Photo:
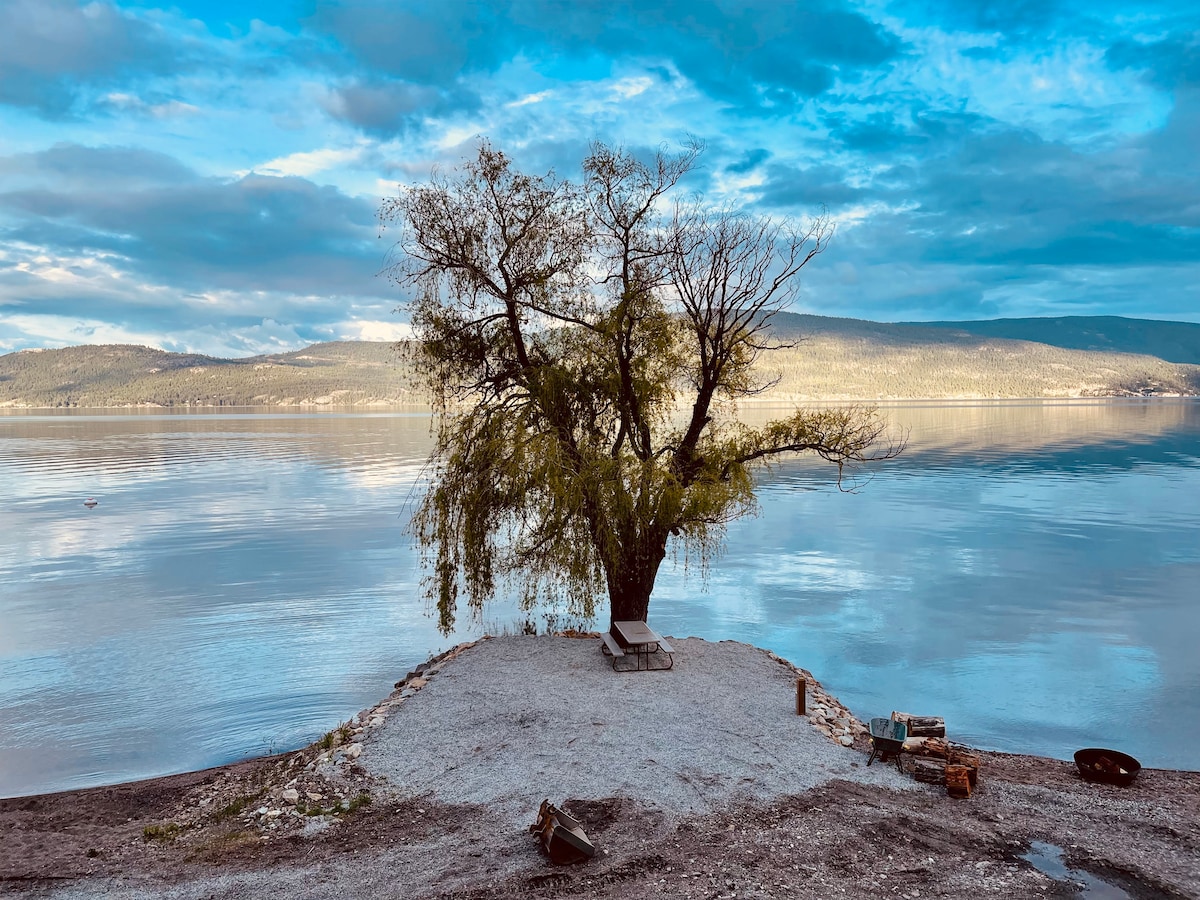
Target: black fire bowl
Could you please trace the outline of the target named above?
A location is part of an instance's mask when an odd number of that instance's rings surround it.
[[[1087,748],[1076,751],[1074,758],[1081,775],[1086,780],[1122,786],[1129,786],[1136,777],[1141,768],[1140,763],[1132,756],[1115,750],[1096,748]]]

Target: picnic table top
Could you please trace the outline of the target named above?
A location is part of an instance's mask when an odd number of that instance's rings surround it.
[[[623,621],[613,621],[612,628],[618,638],[627,645],[653,644],[661,642],[662,638],[643,621],[625,620]]]

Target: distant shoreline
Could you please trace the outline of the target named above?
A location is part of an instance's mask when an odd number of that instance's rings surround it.
[[[1082,396],[928,397],[899,397],[877,398],[845,397],[788,399],[772,398],[754,398],[739,400],[738,405],[750,408],[793,407],[808,405],[947,406],[1026,404],[1079,406],[1115,403],[1150,403],[1200,400],[1200,394],[1180,394]],[[178,413],[201,412],[253,412],[267,410],[298,413],[399,412],[418,414],[433,414],[432,406],[416,403],[379,402],[345,404],[304,403],[288,404],[192,404],[188,405],[122,404],[98,406],[28,406],[0,403],[0,414],[60,412],[115,412]]]

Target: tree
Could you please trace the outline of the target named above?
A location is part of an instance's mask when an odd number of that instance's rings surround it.
[[[613,619],[645,620],[656,575],[673,542],[690,558],[708,562],[728,522],[754,510],[755,471],[787,453],[816,452],[841,467],[896,455],[898,445],[876,447],[885,427],[873,408],[807,409],[754,430],[733,418],[736,401],[765,389],[754,368],[760,354],[772,348],[768,326],[797,290],[797,273],[826,247],[834,229],[825,214],[802,227],[669,198],[700,153],[699,145],[645,162],[624,151],[597,144],[583,163],[583,184],[517,172],[507,156],[484,142],[475,159],[383,203],[380,221],[402,228],[387,271],[414,295],[409,303],[417,367],[425,375],[435,404],[434,479],[412,521],[414,534],[427,551],[426,589],[437,607],[442,631],[452,629],[461,593],[476,616],[502,580],[521,585],[525,608],[565,599],[571,612],[591,619],[596,598],[606,590]]]

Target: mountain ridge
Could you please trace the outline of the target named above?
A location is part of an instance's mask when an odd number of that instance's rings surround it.
[[[889,323],[781,312],[772,323],[772,334],[788,347],[765,355],[760,367],[763,380],[777,383],[759,399],[776,401],[1005,398],[1200,395],[1200,325],[1108,317],[1060,317],[1046,320],[1006,319],[975,322]],[[423,398],[409,366],[391,342],[334,341],[315,344],[293,351],[230,359],[131,345],[87,345],[58,349],[22,350],[0,356],[0,409],[71,408],[269,406],[330,407],[423,404]],[[1183,360],[1167,360],[1146,350],[1159,349]]]

